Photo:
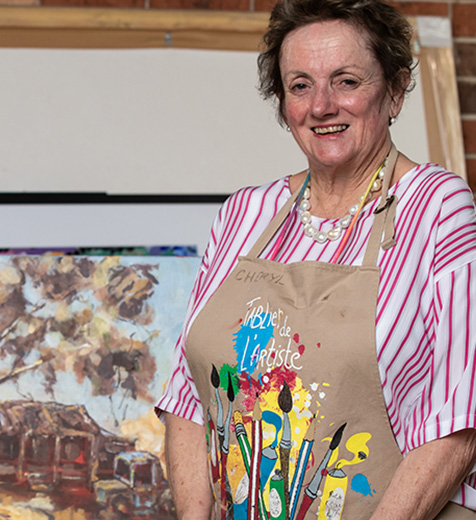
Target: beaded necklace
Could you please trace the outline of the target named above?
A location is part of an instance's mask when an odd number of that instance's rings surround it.
[[[321,239],[322,235],[311,224],[309,208],[309,200],[310,194],[308,185],[310,180],[310,171],[308,170],[307,175],[293,208],[285,222],[274,247],[269,260],[275,259],[290,225],[297,211],[298,206],[305,211],[300,219],[305,228],[305,233],[319,243],[323,243],[328,240],[332,241],[341,237],[342,229],[346,230],[339,246],[329,263],[336,263],[338,258],[349,239],[350,235],[362,209],[372,192],[380,190],[384,172],[383,169],[387,163],[388,155],[373,176],[364,194],[360,199],[359,203],[351,207],[348,215],[339,220],[338,224],[330,231],[324,239]],[[340,228],[338,232],[336,230],[337,226]],[[307,205],[302,203],[307,201]],[[305,195],[307,190],[307,198]],[[328,236],[330,232],[332,235]]]

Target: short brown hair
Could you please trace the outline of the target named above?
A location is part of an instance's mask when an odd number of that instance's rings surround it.
[[[317,22],[339,20],[349,23],[360,31],[364,29],[367,34],[370,47],[382,68],[388,92],[409,92],[413,86],[413,81],[404,86],[402,72],[409,73],[404,78],[410,77],[413,69],[413,59],[411,47],[412,27],[403,15],[397,9],[381,0],[279,0],[271,12],[268,29],[263,39],[265,50],[258,56],[259,88],[265,100],[276,95],[279,99],[279,121],[283,122],[282,113],[284,98],[284,91],[279,64],[282,45],[286,36],[295,29]]]

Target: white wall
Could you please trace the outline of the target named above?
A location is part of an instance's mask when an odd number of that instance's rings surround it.
[[[229,193],[243,186],[263,183],[304,168],[307,163],[290,135],[276,124],[273,106],[261,99],[257,91],[256,53],[242,52],[159,49],[145,50],[78,50],[0,49],[0,68],[2,75],[0,90],[0,191],[94,191],[114,193]],[[412,94],[411,105],[395,128],[395,137],[400,147],[416,160],[422,162],[428,159],[421,94],[418,90]]]

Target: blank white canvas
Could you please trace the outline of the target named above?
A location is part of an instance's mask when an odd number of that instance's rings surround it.
[[[290,135],[277,124],[272,104],[261,99],[257,90],[256,53],[246,52],[162,49],[132,50],[82,50],[0,49],[0,169],[1,191],[62,192],[101,192],[126,194],[229,193],[243,186],[260,184],[306,168],[305,159]],[[399,148],[419,163],[428,161],[428,151],[421,88],[412,93],[402,116],[391,131]]]

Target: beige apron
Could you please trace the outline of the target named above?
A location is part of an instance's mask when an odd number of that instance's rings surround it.
[[[211,298],[192,325],[186,344],[187,358],[203,406],[208,432],[210,475],[215,495],[217,519],[274,520],[369,520],[402,458],[389,422],[376,358],[375,321],[380,271],[376,264],[383,229],[385,233],[384,248],[393,245],[387,228],[392,229],[396,198],[385,199],[391,175],[387,176],[362,267],[339,265],[311,261],[283,264],[257,258],[287,216],[297,195],[293,195],[262,235],[248,256],[239,258],[238,264]],[[474,512],[452,504],[438,519],[475,519]],[[388,168],[391,173],[397,152]]]

